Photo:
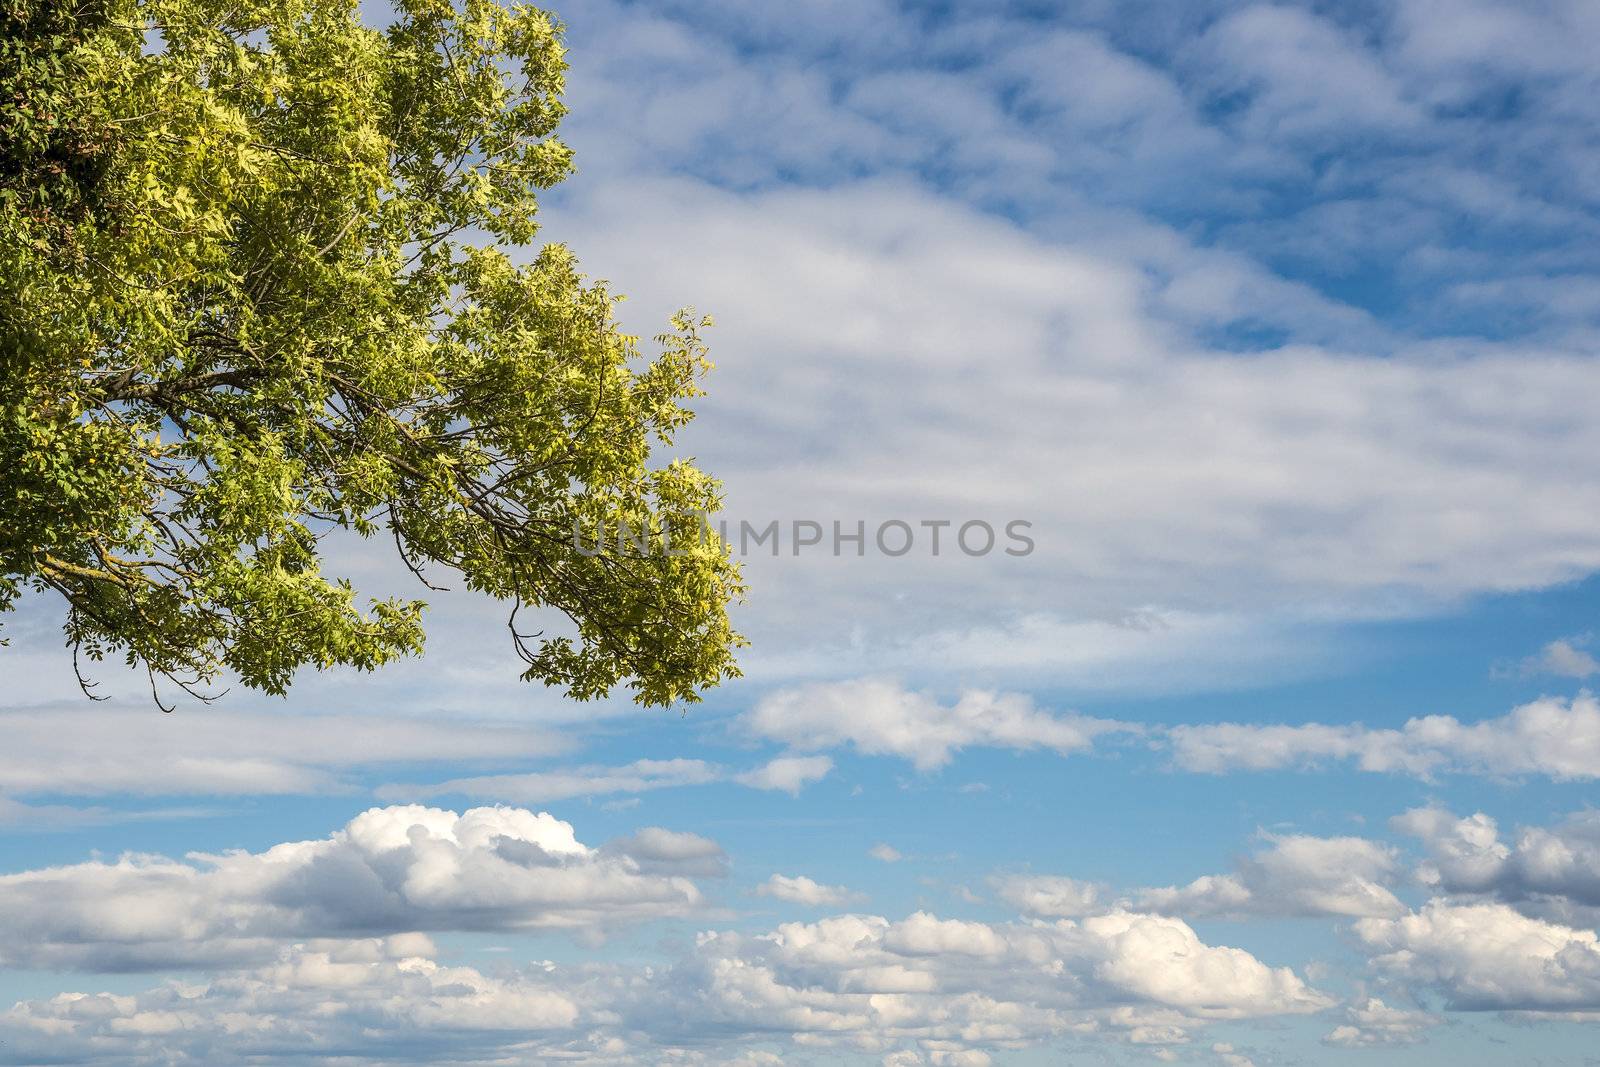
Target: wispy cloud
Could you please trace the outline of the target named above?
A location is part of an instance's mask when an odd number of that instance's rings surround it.
[[[1518,707],[1502,717],[1467,723],[1443,714],[1410,719],[1399,728],[1372,728],[1359,724],[1261,724],[1223,723],[1175,726],[1164,735],[1175,764],[1182,769],[1210,773],[1290,769],[1349,763],[1363,771],[1408,774],[1424,778],[1446,772],[1502,776],[1541,775],[1561,780],[1600,778],[1600,703],[1588,692],[1569,700],[1545,697]]]
[[[864,754],[897,756],[911,761],[919,770],[932,770],[948,763],[956,751],[968,747],[1027,749],[1044,748],[1063,754],[1088,750],[1100,735],[1139,732],[1136,725],[1078,715],[1055,715],[1036,708],[1024,694],[967,691],[950,704],[887,680],[865,679],[781,690],[761,699],[741,720],[741,728],[760,738],[783,742],[804,751],[849,745]]]
[[[8,741],[0,752],[0,790],[15,797],[42,794],[93,796],[120,794],[159,795],[226,795],[324,793],[352,788],[344,775],[355,769],[401,764],[489,763],[555,755],[570,749],[571,741],[541,727],[367,714],[314,715],[247,711],[228,706],[184,709],[166,716],[152,707],[78,706],[0,709],[0,732]]]
[[[556,800],[622,793],[640,793],[658,789],[711,784],[726,779],[725,769],[700,759],[643,759],[621,766],[586,765],[514,774],[474,776],[424,784],[387,784],[374,791],[383,800],[403,800],[455,795],[519,803],[543,803]]]

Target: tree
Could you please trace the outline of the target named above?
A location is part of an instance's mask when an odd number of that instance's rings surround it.
[[[555,136],[565,67],[560,26],[544,11],[486,0],[401,0],[387,30],[365,27],[352,0],[76,0],[0,0],[0,613],[28,589],[60,594],[74,663],[113,655],[197,694],[229,675],[265,692],[282,693],[301,666],[370,668],[421,649],[423,602],[393,598],[360,606],[350,581],[323,574],[324,539],[334,530],[385,536],[419,577],[452,570],[467,587],[510,602],[512,637],[532,679],[589,699],[625,684],[646,705],[689,699],[737,672],[727,605],[743,593],[737,566],[699,518],[719,506],[719,485],[687,460],[651,461],[684,423],[708,363],[695,314],[680,312],[649,363],[619,328],[606,284],[586,282],[565,246],[535,248],[537,195],[572,171],[571,151]],[[676,534],[674,551],[584,546],[573,530],[617,528]],[[556,608],[572,621],[553,637],[520,633],[517,608]]]

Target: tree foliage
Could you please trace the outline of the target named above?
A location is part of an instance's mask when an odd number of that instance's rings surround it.
[[[736,566],[718,540],[686,537],[719,502],[718,484],[686,460],[652,464],[651,453],[685,423],[707,361],[695,315],[681,312],[649,362],[618,326],[609,289],[585,280],[565,246],[535,248],[537,195],[570,173],[572,153],[556,136],[565,65],[559,25],[542,10],[484,0],[399,0],[393,26],[369,28],[349,0],[75,0],[0,0],[0,611],[30,587],[65,598],[65,636],[77,656],[116,656],[194,691],[226,676],[280,694],[303,665],[373,667],[421,648],[423,603],[399,598],[360,604],[350,582],[322,572],[330,531],[382,536],[419,575],[455,571],[465,586],[508,601],[526,675],[587,699],[626,684],[644,704],[686,700],[736,672],[727,606],[742,591]],[[680,551],[579,551],[572,530],[620,526],[677,532]],[[516,607],[556,608],[572,621],[551,637],[518,633]]]

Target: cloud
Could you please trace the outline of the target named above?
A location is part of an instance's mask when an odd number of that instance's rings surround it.
[[[820,618],[851,617],[869,650],[884,642],[930,653],[917,639],[1037,612],[1077,623],[1189,602],[1253,616],[1314,604],[1312,615],[1415,609],[1468,590],[1529,588],[1574,578],[1600,564],[1600,542],[1576,518],[1600,497],[1600,483],[1581,473],[1595,434],[1573,392],[1598,374],[1576,349],[1479,341],[1396,342],[1356,310],[1319,297],[1240,254],[1200,250],[1172,231],[1150,226],[1075,245],[1047,240],[909,182],[870,180],[815,189],[726,190],[679,178],[591,185],[563,226],[606,275],[636,279],[634,308],[668,308],[688,298],[739,310],[719,334],[718,404],[693,431],[695,452],[728,480],[730,515],[869,519],[958,515],[1028,517],[1039,534],[1037,551],[1024,560],[749,558],[750,571],[784,608],[753,621],[816,646]],[[1268,333],[1282,342],[1242,354],[1217,341],[1231,333]],[[785,427],[763,448],[746,428]],[[691,265],[670,252],[692,239],[699,253]],[[1497,403],[1514,384],[1520,403]],[[807,293],[802,314],[787,297]],[[942,608],[963,612],[954,628]]]
[[[994,879],[1000,898],[1025,915],[1049,918],[1075,918],[1107,910],[1116,905],[1105,900],[1103,887],[1066,877],[1039,875],[1011,875]]]
[[[1203,876],[1182,887],[1150,888],[1134,894],[1140,909],[1185,916],[1396,916],[1407,910],[1385,885],[1393,880],[1397,861],[1393,848],[1358,837],[1323,838],[1300,835],[1263,835],[1270,847],[1238,862],[1234,873]]]
[[[1481,812],[1461,819],[1440,807],[1416,808],[1390,821],[1395,830],[1420,839],[1429,858],[1417,871],[1421,883],[1454,896],[1485,896],[1508,903],[1529,915],[1591,925],[1600,922],[1600,812],[1589,810],[1575,813],[1553,827],[1523,827],[1509,844],[1501,840],[1496,820]]]
[[[585,175],[550,197],[546,233],[573,242],[588,269],[630,291],[629,317],[647,337],[670,310],[692,300],[721,312],[714,397],[685,441],[728,483],[730,511],[754,518],[1022,515],[1036,522],[1040,550],[1024,561],[752,559],[751,629],[797,638],[751,660],[813,677],[838,676],[832,653],[854,649],[854,670],[924,666],[1005,668],[1005,633],[1021,617],[1100,640],[1030,645],[1032,671],[1128,687],[1168,684],[1171,659],[1195,670],[1193,651],[1146,632],[1140,656],[1119,651],[1115,620],[1185,604],[1275,638],[1295,619],[1426,611],[1466,592],[1538,588],[1600,567],[1595,424],[1584,403],[1597,387],[1592,301],[1549,299],[1593,289],[1597,272],[1592,180],[1593,72],[1576,47],[1590,26],[1572,5],[1519,14],[1502,5],[1404,2],[1375,27],[1365,11],[1207,4],[1160,21],[1115,16],[1121,5],[1084,5],[1049,20],[955,11],[930,23],[886,3],[803,18],[804,33],[714,8],[578,1],[571,11],[574,113],[567,125]],[[313,677],[304,692],[428,702],[527,701],[484,644],[489,607],[435,613],[437,655],[343,689]],[[1209,681],[1224,686],[1283,667],[1256,640],[1210,641]],[[1511,298],[1469,288],[1507,276],[1527,280]]]
[[[620,767],[591,765],[527,773],[465,777],[432,784],[390,784],[378,788],[375,795],[384,800],[425,799],[449,794],[525,804],[535,804],[565,799],[621,793],[638,793],[658,789],[709,784],[725,778],[723,769],[699,759],[671,759],[641,759]]]
[[[1453,1010],[1588,1012],[1600,1010],[1600,947],[1595,932],[1530,918],[1503,904],[1458,904],[1433,899],[1419,911],[1396,919],[1359,919],[1353,928],[1377,968],[1390,975],[1436,988]]]
[[[1402,98],[1402,88],[1363,43],[1329,21],[1295,8],[1255,5],[1225,15],[1187,51],[1199,77],[1215,98],[1231,97],[1228,122],[1244,126],[1253,139],[1306,141],[1325,149],[1331,138],[1370,138],[1383,133],[1407,135],[1425,123],[1423,111]]]
[[[871,915],[842,915],[807,924],[789,923],[760,938],[724,932],[700,939],[694,956],[675,967],[671,984],[681,991],[687,1033],[714,1019],[727,1028],[791,1030],[815,1043],[864,1042],[891,1048],[912,1041],[955,1049],[1032,1044],[1090,1023],[1133,1040],[1180,1041],[1211,1020],[1313,1013],[1331,1004],[1286,968],[1271,968],[1241,950],[1205,945],[1181,920],[1117,912],[1077,922],[994,924],[944,919],[920,911],[898,922]]]
[[[796,796],[807,785],[825,777],[833,769],[833,760],[825,756],[793,757],[777,757],[759,768],[735,776],[735,782],[759,789],[784,791]]]
[[[1580,679],[1586,679],[1600,672],[1600,662],[1580,647],[1588,638],[1562,638],[1551,642],[1543,647],[1540,652],[1523,660],[1521,664],[1522,673],[1530,675],[1551,675]]]
[[[928,694],[910,691],[891,681],[863,679],[782,690],[762,698],[741,720],[742,728],[757,736],[805,750],[851,745],[864,754],[898,756],[911,761],[919,770],[934,770],[948,763],[957,750],[975,746],[1020,749],[1047,748],[1062,754],[1087,750],[1099,735],[1136,729],[1123,723],[1074,715],[1057,716],[1036,709],[1025,695],[972,691],[965,692],[952,704],[942,703]]]
[[[227,707],[185,708],[167,716],[152,708],[65,705],[51,708],[0,709],[0,732],[8,740],[0,754],[0,791],[15,796],[34,794],[101,796],[116,794],[185,795],[312,794],[348,788],[341,772],[390,764],[479,762],[554,755],[571,745],[543,728],[464,721],[440,721],[381,715],[313,715],[245,711]]]
[[[1520,706],[1501,717],[1467,724],[1447,714],[1413,718],[1399,728],[1373,728],[1358,724],[1204,723],[1165,727],[1041,711],[1023,694],[969,690],[950,704],[883,679],[862,679],[779,690],[764,697],[738,720],[743,731],[802,750],[850,746],[865,754],[898,756],[927,772],[944,766],[966,747],[1046,748],[1064,755],[1091,749],[1099,738],[1119,734],[1150,736],[1155,746],[1169,750],[1176,767],[1214,775],[1242,770],[1307,769],[1334,762],[1352,762],[1362,771],[1406,774],[1425,779],[1446,773],[1505,776],[1535,774],[1562,780],[1600,778],[1600,703],[1587,691],[1569,700],[1547,696]],[[770,779],[780,765],[786,772],[804,764],[783,762],[800,757],[783,757],[767,767],[737,777],[748,785]]]
[[[1378,997],[1370,997],[1361,1003],[1349,1005],[1344,1014],[1346,1021],[1324,1036],[1323,1043],[1343,1047],[1365,1047],[1414,1044],[1423,1040],[1427,1030],[1442,1024],[1443,1019],[1429,1013],[1392,1007]]]
[[[1536,774],[1560,780],[1600,778],[1600,703],[1589,693],[1567,700],[1547,696],[1520,706],[1503,717],[1468,724],[1444,714],[1410,719],[1400,729],[1376,729],[1357,724],[1342,725],[1312,724],[1299,725],[1223,723],[1172,727],[1166,736],[1176,764],[1184,769],[1209,773],[1306,767],[1329,762],[1352,761],[1362,771],[1408,774],[1425,778],[1442,772],[1502,775]]]
[[[6,1062],[197,1064],[235,1062],[247,1046],[252,1057],[298,1063],[327,1058],[353,1063],[462,1062],[498,1053],[551,1059],[583,1042],[571,1031],[589,1016],[579,986],[553,964],[525,973],[490,976],[470,967],[441,965],[426,937],[414,935],[291,946],[257,968],[218,975],[199,985],[175,980],[136,994],[67,992],[49,998],[22,1001],[0,1015]]]
[[[1222,1042],[1213,1043],[1210,1050],[1225,1067],[1255,1067],[1254,1061],[1237,1050],[1233,1044]]]
[[[1226,612],[1204,613],[1155,608],[1115,612],[1112,618],[1076,619],[1041,610],[994,620],[952,604],[949,623],[935,633],[912,627],[897,633],[853,629],[848,639],[753,649],[744,662],[762,677],[784,682],[805,678],[839,679],[905,673],[948,685],[971,686],[974,679],[1014,688],[1029,681],[1057,681],[1088,692],[1167,694],[1233,687],[1241,674],[1264,679],[1297,677],[1329,656],[1328,645],[1336,640],[1325,626],[1279,613],[1267,619]],[[787,560],[788,566],[807,567],[803,560]]]
[[[656,827],[646,827],[630,835],[608,842],[603,850],[631,858],[645,874],[684,875],[694,877],[721,877],[727,874],[729,863],[727,855],[718,843],[699,835]]]
[[[902,853],[889,844],[880,842],[872,846],[867,852],[870,857],[885,863],[896,863],[904,858]]]
[[[129,810],[98,806],[81,806],[21,803],[0,795],[0,827],[28,831],[45,831],[68,827],[100,826],[120,823],[218,817],[226,813],[221,809],[206,807],[168,807],[140,810]]]
[[[893,1063],[982,1064],[993,1049],[1016,1049],[1093,1031],[1148,1044],[1179,1044],[1215,1021],[1315,1013],[1332,1004],[1286,968],[1271,968],[1242,950],[1205,944],[1182,921],[1120,912],[1077,923],[992,924],[947,920],[919,911],[898,922],[872,915],[839,915],[758,934],[706,931],[665,967],[544,964],[493,973],[439,963],[427,937],[417,934],[286,945],[261,963],[213,975],[203,983],[171,981],[140,993],[69,993],[21,1002],[0,1016],[4,1055],[22,1062],[204,1064],[236,1059],[240,1049],[290,1062],[337,1056],[350,1063],[563,1061],[618,1065],[696,1050],[688,1063],[780,1063],[758,1046],[777,1040],[817,1052],[877,1052]]]
[[[841,886],[832,886],[820,884],[805,876],[787,876],[780,874],[774,874],[756,889],[757,894],[812,908],[825,907],[842,907],[859,899],[861,895]]]
[[[390,783],[374,790],[379,799],[398,801],[456,795],[521,804],[536,804],[580,797],[641,793],[660,789],[707,785],[730,780],[757,789],[786,791],[795,795],[807,785],[825,777],[833,767],[832,760],[825,756],[784,756],[748,771],[732,774],[724,767],[697,758],[641,759],[622,766],[584,765],[533,772],[463,777],[436,783]]]
[[[1426,610],[1467,591],[1530,588],[1571,579],[1600,565],[1600,541],[1583,520],[1600,496],[1589,465],[1597,437],[1581,401],[1595,383],[1591,313],[1543,299],[1596,276],[1590,191],[1574,188],[1590,149],[1574,131],[1592,126],[1592,77],[1566,48],[1541,45],[1570,14],[1505,19],[1528,50],[1507,84],[1487,30],[1469,59],[1442,45],[1444,15],[1406,3],[1387,33],[1357,11],[1205,4],[1154,24],[1096,4],[1045,20],[951,11],[932,28],[892,5],[872,5],[872,29],[830,7],[797,38],[726,12],[582,4],[573,12],[574,90],[597,107],[570,127],[587,178],[564,191],[550,224],[599,275],[625,280],[639,333],[688,300],[723,310],[715,397],[690,432],[695,453],[725,478],[734,517],[908,518],[1025,513],[1041,536],[1028,560],[753,558],[752,629],[788,637],[751,653],[766,675],[837,677],[844,671],[988,668],[1030,652],[1032,671],[1131,687],[1161,684],[1171,639],[1145,634],[1145,659],[1096,658],[1122,616],[1190,604],[1281,638],[1282,614],[1334,619]],[[1533,278],[1515,322],[1482,300],[1469,314],[1439,293],[1507,274]],[[1021,616],[1084,630],[1093,647],[960,640],[971,632],[1002,633]],[[1256,675],[1274,666],[1248,639],[1212,646]],[[1434,112],[1440,78],[1466,85],[1444,115]],[[1485,107],[1490,100],[1558,101],[1571,111]],[[1241,677],[1210,660],[1214,685]]]
[[[1124,896],[1112,896],[1104,886],[1067,877],[1046,875],[1006,875],[991,879],[1001,899],[1025,915],[1043,918],[1075,918],[1129,910],[1192,918],[1215,917],[1234,918],[1336,916],[1397,916],[1407,910],[1386,886],[1394,880],[1397,862],[1394,848],[1361,838],[1262,834],[1269,847],[1237,861],[1233,873],[1200,876],[1182,887],[1139,888]]]
[[[695,836],[648,830],[599,851],[578,843],[571,826],[546,814],[511,808],[476,808],[463,813],[411,806],[370,809],[326,839],[282,843],[260,853],[193,854],[185,861],[142,855],[0,875],[0,965],[110,971],[197,967],[268,958],[286,938],[351,937],[414,931],[585,928],[694,912],[703,902],[695,883],[668,868],[713,860],[713,844]]]

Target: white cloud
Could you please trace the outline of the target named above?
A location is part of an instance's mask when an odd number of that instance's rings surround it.
[[[810,756],[804,757],[787,756],[775,758],[761,767],[735,776],[735,782],[759,789],[784,791],[796,796],[807,785],[825,777],[834,768],[832,759],[825,756]]]
[[[724,309],[718,399],[692,434],[694,451],[729,481],[729,515],[861,518],[1018,515],[1034,521],[1040,548],[1025,560],[750,558],[752,573],[783,607],[753,620],[816,644],[822,618],[852,618],[868,646],[938,634],[955,608],[964,628],[1038,611],[1079,622],[1182,602],[1255,613],[1305,604],[1330,615],[1404,609],[1467,590],[1526,588],[1568,579],[1600,565],[1600,541],[1580,520],[1600,498],[1600,482],[1582,472],[1598,435],[1577,398],[1600,371],[1574,351],[1474,342],[1397,344],[1354,310],[1319,299],[1241,256],[1206,252],[1159,227],[1120,233],[1093,246],[1051,243],[907,183],[876,182],[734,194],[682,179],[591,185],[562,226],[602,273],[636,279],[634,308],[670,308],[688,299]],[[1283,329],[1291,338],[1277,349],[1243,355],[1214,348],[1213,335],[1249,322]],[[786,428],[768,449],[741,430],[756,425]],[[694,242],[693,264],[670,252]],[[788,295],[807,294],[802,313]]]
[[[1586,643],[1586,638],[1562,638],[1551,642],[1542,648],[1540,652],[1523,660],[1520,666],[1524,674],[1552,675],[1580,679],[1586,679],[1600,672],[1600,662],[1579,645]]]
[[[386,715],[313,715],[244,711],[225,705],[162,714],[153,707],[66,706],[0,710],[0,732],[7,740],[0,752],[0,791],[16,796],[40,793],[76,796],[318,793],[346,788],[339,774],[347,769],[401,763],[479,762],[554,755],[571,746],[546,729],[502,724],[428,720]]]
[[[1440,807],[1412,809],[1391,821],[1396,830],[1420,839],[1429,858],[1418,870],[1419,881],[1437,890],[1457,896],[1479,895],[1497,899],[1535,916],[1588,925],[1600,922],[1600,812],[1589,810],[1575,813],[1553,827],[1523,827],[1509,844],[1501,841],[1497,821],[1482,812],[1460,819]]]
[[[1503,904],[1457,904],[1434,899],[1417,912],[1396,919],[1360,918],[1354,928],[1361,942],[1373,956],[1372,964],[1390,975],[1438,988],[1452,1009],[1567,1012],[1600,1010],[1600,946],[1594,932],[1531,918]]]
[[[699,758],[641,759],[622,766],[582,765],[533,772],[462,777],[435,783],[391,783],[374,790],[379,799],[398,801],[457,795],[514,803],[537,804],[578,797],[641,793],[659,789],[706,785],[730,780],[757,789],[785,791],[797,795],[806,786],[827,776],[834,764],[827,756],[780,756],[757,768],[737,773]]]
[[[904,858],[902,853],[889,844],[880,842],[872,846],[868,851],[868,856],[885,863],[893,863],[898,862]]]
[[[868,915],[835,916],[809,924],[789,923],[760,938],[724,932],[702,937],[692,958],[677,966],[670,981],[679,992],[684,1032],[694,1033],[710,1019],[735,1030],[780,1028],[824,1046],[849,1043],[891,1049],[910,1043],[953,1052],[1039,1043],[1061,1034],[1097,1030],[1137,1042],[1181,1043],[1209,1021],[1317,1012],[1332,1003],[1285,968],[1271,968],[1241,950],[1205,945],[1181,920],[1118,912],[1083,920],[1021,925],[945,920],[920,911],[899,922]]]
[[[1397,858],[1394,848],[1364,838],[1261,834],[1268,847],[1238,860],[1232,873],[1203,875],[1182,886],[1141,888],[1120,896],[1111,894],[1106,887],[1068,877],[1044,875],[1008,875],[991,878],[1000,898],[1025,915],[1043,918],[1080,917],[1130,910],[1189,918],[1232,918],[1346,916],[1399,916],[1407,910],[1389,888],[1396,878]]]
[[[1600,703],[1587,691],[1569,700],[1547,696],[1517,707],[1503,717],[1466,723],[1446,714],[1414,718],[1398,728],[1373,728],[1358,724],[1205,723],[1165,727],[1041,711],[1023,694],[970,690],[951,704],[878,678],[781,689],[761,699],[739,719],[741,730],[803,750],[849,745],[866,754],[901,756],[923,771],[941,768],[964,747],[1047,748],[1064,755],[1092,748],[1098,738],[1117,734],[1146,735],[1170,751],[1175,765],[1186,770],[1217,774],[1240,770],[1305,769],[1332,762],[1352,762],[1363,771],[1407,774],[1427,779],[1441,773],[1470,773],[1502,776],[1537,774],[1562,780],[1600,777]],[[772,766],[738,777],[749,785],[768,778]]]
[[[1141,909],[1186,916],[1396,916],[1407,910],[1385,884],[1393,880],[1397,861],[1392,848],[1358,837],[1323,838],[1301,835],[1264,835],[1270,847],[1238,862],[1235,873],[1200,877],[1185,886],[1145,889],[1134,894]]]
[[[0,1042],[23,1061],[200,1064],[230,1061],[245,1045],[261,1057],[304,1063],[335,1055],[360,1066],[398,1062],[544,1062],[629,1063],[660,1058],[705,1063],[781,1063],[759,1046],[778,1039],[815,1053],[876,1052],[892,1063],[983,1064],[995,1049],[1016,1049],[1090,1032],[1144,1044],[1179,1044],[1214,1021],[1314,1013],[1332,1003],[1286,968],[1272,968],[1238,949],[1206,945],[1180,920],[1118,912],[1079,923],[990,924],[944,920],[920,911],[897,923],[878,916],[839,915],[808,924],[787,923],[764,935],[706,931],[669,967],[545,964],[496,974],[440,963],[422,934],[287,945],[258,965],[215,975],[202,984],[169,982],[141,993],[74,993],[25,1001],[0,1015]]]
[[[1248,126],[1252,136],[1268,140],[1310,139],[1324,147],[1330,138],[1355,137],[1370,139],[1377,132],[1412,132],[1425,122],[1421,109],[1402,99],[1401,88],[1361,41],[1345,35],[1335,24],[1309,13],[1290,7],[1255,5],[1223,16],[1191,49],[1194,67],[1215,94],[1245,98],[1231,121]]]
[[[1232,1043],[1217,1042],[1211,1046],[1211,1051],[1225,1067],[1255,1067],[1254,1062],[1246,1055],[1237,1050]]]
[[[856,663],[966,667],[1018,654],[990,637],[1025,616],[1104,638],[1129,613],[1199,604],[1243,630],[1274,630],[1285,613],[1334,618],[1421,610],[1463,593],[1548,586],[1600,567],[1596,425],[1585,404],[1600,378],[1587,311],[1551,311],[1551,289],[1593,284],[1590,146],[1595,81],[1579,47],[1590,25],[1570,5],[1527,16],[1490,4],[1399,3],[1392,35],[1332,12],[1265,6],[1167,19],[1136,47],[1101,24],[1102,3],[1057,21],[954,15],[939,33],[882,4],[806,18],[803,34],[779,32],[773,18],[579,1],[572,12],[575,114],[569,124],[585,177],[551,197],[547,234],[572,241],[589,269],[633,294],[629,315],[647,337],[673,308],[692,300],[721,314],[713,395],[685,443],[728,482],[730,512],[755,518],[1022,515],[1035,520],[1040,550],[1026,560],[752,560],[751,629],[797,638],[776,645],[809,676],[838,676],[829,654],[856,646]],[[372,693],[416,703],[524,697],[481,638],[498,627],[487,606],[434,615],[437,655],[341,690],[313,677],[301,692]],[[1475,340],[1453,306],[1428,323],[1434,291],[1503,275],[1532,278],[1533,340]],[[1031,648],[1031,670],[1129,687],[1165,683],[1172,647],[1148,634],[1143,655],[1106,652],[1116,671],[1072,641]],[[1209,680],[1224,686],[1281,664],[1253,641],[1215,642]],[[1396,293],[1389,324],[1316,288]],[[1515,115],[1462,122],[1455,108],[1483,99],[1527,100]],[[1305,147],[1348,133],[1362,144],[1334,167]],[[1288,277],[1281,258],[1291,242],[1319,268]],[[1287,186],[1312,200],[1305,211],[1269,211]],[[1347,285],[1365,267],[1384,284]],[[1516,330],[1491,310],[1494,336]],[[1271,234],[1249,225],[1277,213]],[[1328,266],[1324,248],[1354,261]],[[778,670],[758,646],[750,660]]]
[[[488,976],[470,967],[439,964],[427,939],[415,934],[328,944],[316,942],[289,947],[258,968],[217,976],[202,984],[173,981],[137,994],[71,992],[18,1003],[0,1016],[9,1062],[208,1064],[237,1061],[244,1047],[253,1058],[309,1063],[325,1057],[351,1063],[460,1062],[500,1053],[535,1059],[556,1058],[587,1043],[569,1033],[589,1016],[578,984],[553,965],[523,974]]]
[[[225,814],[222,809],[207,807],[164,807],[152,809],[130,810],[99,806],[83,806],[23,803],[0,795],[0,827],[12,827],[34,830],[115,824],[120,823],[215,817]]]
[[[643,873],[709,877],[726,875],[729,864],[728,856],[717,842],[693,833],[669,830],[661,827],[645,827],[629,835],[607,843],[603,850],[629,857]]]
[[[1510,849],[1499,841],[1498,825],[1492,817],[1482,813],[1460,819],[1439,806],[1411,809],[1391,820],[1391,826],[1399,832],[1420,839],[1431,859],[1418,870],[1419,881],[1452,893],[1477,893],[1493,889],[1508,867]]]
[[[724,779],[725,771],[700,759],[641,759],[620,767],[587,765],[546,771],[458,778],[431,784],[388,784],[374,791],[383,800],[423,799],[445,795],[459,795],[514,803],[535,804],[564,799],[622,793],[638,793],[657,789],[709,784]]]
[[[1368,997],[1364,1002],[1348,1006],[1344,1014],[1345,1021],[1323,1037],[1324,1043],[1344,1047],[1362,1047],[1415,1044],[1423,1040],[1426,1031],[1441,1024],[1443,1019],[1425,1012],[1392,1007],[1377,997]]]
[[[761,895],[808,907],[841,907],[860,899],[860,895],[844,887],[820,884],[806,876],[787,876],[775,873],[755,891]]]
[[[761,699],[741,720],[742,728],[757,736],[807,750],[849,745],[866,754],[898,756],[910,760],[920,770],[932,770],[947,764],[955,752],[965,747],[1046,748],[1065,754],[1089,749],[1098,735],[1135,729],[1123,723],[1074,715],[1056,716],[1035,708],[1024,694],[966,691],[951,705],[886,680],[863,679],[846,682],[819,684],[778,691]]]
[[[1333,761],[1352,761],[1363,771],[1401,773],[1424,777],[1445,772],[1509,775],[1538,774],[1561,780],[1600,778],[1600,702],[1585,692],[1569,701],[1547,696],[1518,707],[1502,717],[1467,724],[1445,714],[1410,719],[1399,729],[1374,729],[1359,724],[1335,725],[1315,723],[1300,725],[1223,723],[1172,727],[1167,735],[1175,763],[1185,769],[1210,773],[1304,767]]]
[[[935,633],[910,626],[899,632],[871,632],[863,625],[848,634],[754,648],[743,660],[751,673],[776,681],[912,673],[933,683],[968,686],[976,679],[1013,688],[1032,681],[1057,681],[1088,692],[1167,694],[1232,687],[1241,676],[1264,679],[1296,677],[1327,658],[1338,639],[1323,625],[1280,613],[1266,619],[1233,612],[1204,613],[1154,608],[1115,612],[1112,618],[1073,619],[1050,611],[1033,611],[1002,619],[985,619],[960,605],[951,604],[949,623]],[[809,567],[809,561],[787,559],[784,566]],[[937,588],[937,576],[929,575],[930,589]]]
[[[1048,918],[1075,918],[1106,910],[1116,905],[1104,899],[1104,887],[1066,877],[1041,875],[1009,875],[994,880],[1000,898],[1024,915]]]
[[[545,814],[512,808],[478,808],[462,813],[414,806],[370,809],[324,840],[286,842],[260,853],[192,854],[186,862],[141,855],[0,875],[0,964],[107,970],[191,967],[268,957],[284,939],[414,931],[582,928],[694,912],[703,900],[694,883],[680,874],[652,872],[687,860],[712,858],[712,844],[694,836],[645,831],[608,849],[594,850],[576,841],[571,825]]]

